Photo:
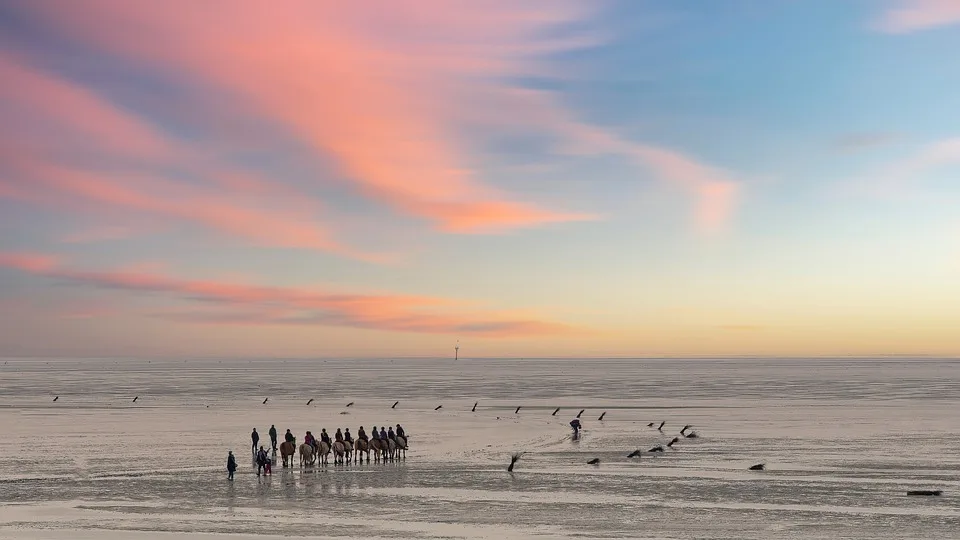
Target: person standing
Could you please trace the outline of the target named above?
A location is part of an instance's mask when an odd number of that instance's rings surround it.
[[[277,449],[278,434],[275,425],[271,425],[269,432],[269,436],[271,440],[272,449],[275,453]]]
[[[260,437],[255,427],[251,434],[252,446],[252,452],[256,454]]]
[[[234,478],[234,474],[237,468],[237,463],[232,451],[229,451],[227,461],[228,480],[233,482]]]
[[[262,445],[257,453],[256,461],[257,467],[257,472],[258,478],[261,474],[261,470],[265,474],[272,474],[270,457]]]

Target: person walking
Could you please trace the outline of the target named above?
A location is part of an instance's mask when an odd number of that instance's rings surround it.
[[[234,474],[237,468],[237,463],[232,451],[229,451],[227,461],[228,480],[233,482],[234,478]]]
[[[256,454],[260,437],[255,427],[251,434],[252,446],[252,452]]]
[[[271,425],[269,432],[269,436],[271,440],[272,449],[275,453],[278,448],[278,434],[275,425]]]
[[[269,457],[266,452],[262,445],[256,455],[257,473],[258,478],[262,472],[266,473],[269,469]]]

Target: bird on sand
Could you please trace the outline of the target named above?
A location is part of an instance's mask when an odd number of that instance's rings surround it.
[[[750,467],[749,466],[749,470],[754,471],[761,471],[765,470],[765,464],[760,463],[762,464],[757,464]]]
[[[580,418],[581,416],[585,411],[585,409],[583,410],[579,410],[581,411],[577,414],[576,418]]]
[[[266,404],[268,402],[269,398],[265,398],[262,403],[262,404]]]
[[[602,421],[606,413],[606,411],[604,411],[600,416],[598,419],[598,421]]]
[[[475,412],[478,404],[476,401],[471,410],[471,412]]]
[[[442,407],[442,405],[439,405],[433,410],[437,411],[441,409]]]
[[[640,457],[642,454],[642,450],[638,449],[628,454],[628,458]]]
[[[354,404],[354,402],[351,402],[347,404],[346,407],[352,407]]]
[[[518,452],[520,453],[514,453],[511,457],[511,462],[507,470],[508,472],[512,472],[516,463],[524,453],[522,452]]]
[[[560,410],[560,409],[558,406],[553,412],[551,416],[556,416],[557,414]]]
[[[672,448],[674,444],[675,444],[680,441],[679,437],[674,437],[667,445],[667,447]]]
[[[521,406],[518,406],[515,411],[515,414],[518,414],[520,409],[521,409]]]
[[[600,459],[598,458],[594,458],[587,462],[588,465],[599,465],[600,461]]]
[[[391,407],[391,409],[394,409],[399,403],[399,401],[396,401]]]

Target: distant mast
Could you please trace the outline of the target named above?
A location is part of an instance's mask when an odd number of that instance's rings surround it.
[[[455,361],[459,360],[458,359],[459,349],[459,341],[457,341],[457,343],[455,347]]]

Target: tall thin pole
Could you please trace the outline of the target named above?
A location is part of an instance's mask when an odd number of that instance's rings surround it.
[[[455,347],[455,361],[459,360],[458,359],[459,348],[459,341],[457,341],[457,343]]]

